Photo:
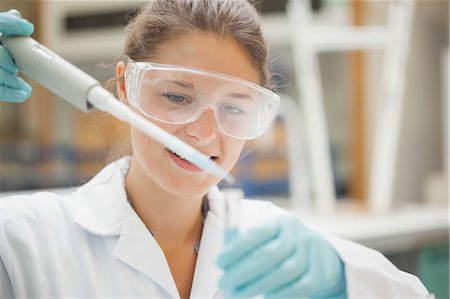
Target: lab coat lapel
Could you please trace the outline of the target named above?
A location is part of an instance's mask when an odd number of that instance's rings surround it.
[[[212,298],[217,292],[219,279],[222,274],[222,270],[217,266],[216,261],[218,255],[223,245],[223,227],[220,208],[221,198],[218,198],[219,193],[216,187],[214,190],[208,194],[210,210],[207,215],[204,226],[198,255],[196,265],[190,297],[193,298]]]
[[[168,264],[164,254],[159,246],[144,224],[129,204],[127,200],[124,185],[124,176],[128,168],[128,163],[127,159],[122,159],[104,168],[94,179],[74,193],[74,221],[89,232],[102,236],[115,235],[120,235],[113,253],[116,258],[150,278],[162,288],[166,290],[171,298],[180,298]],[[216,259],[221,249],[223,242],[223,196],[217,187],[213,187],[208,194],[209,211],[205,221],[191,291],[191,298],[211,298],[218,292],[218,281],[222,272],[216,265]]]
[[[81,187],[72,194],[73,199],[73,221],[89,232],[102,236],[118,235],[121,231],[123,226],[123,221],[129,207],[124,186],[124,173],[127,167],[127,163],[126,159],[122,159],[107,166],[90,181]]]
[[[73,194],[75,198],[73,207],[74,221],[91,233],[102,236],[120,235],[113,253],[116,258],[149,277],[162,288],[167,291],[171,298],[180,298],[166,259],[161,249],[142,221],[128,203],[124,185],[124,177],[128,170],[129,162],[126,157],[107,166],[88,183],[79,189]]]
[[[132,208],[130,208],[124,224],[123,230],[118,241],[115,249],[113,255],[136,270],[144,274],[150,278],[169,293],[171,298],[180,298],[167,261],[163,252],[144,224]]]

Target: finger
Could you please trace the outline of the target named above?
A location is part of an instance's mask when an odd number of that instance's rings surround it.
[[[13,14],[8,12],[0,13],[1,17],[0,18],[0,32],[5,35],[18,36],[28,36],[32,34],[34,30],[34,25],[28,21],[24,19],[20,18]]]
[[[23,90],[25,92],[29,94],[31,94],[31,86],[26,82],[22,79],[0,68],[0,85],[2,86],[6,86],[15,89]]]
[[[321,287],[325,288],[328,286],[322,286],[322,273],[320,264],[321,264],[321,254],[314,254],[313,250],[317,249],[317,239],[311,236],[306,244],[306,256],[307,270],[295,280],[287,284],[281,286],[277,289],[271,291],[266,294],[266,298],[275,298],[304,297],[308,297],[317,293]]]
[[[1,68],[14,75],[17,75],[18,71],[17,67],[14,63],[12,58],[8,52],[5,48],[0,46],[0,68]]]
[[[307,270],[306,255],[300,250],[296,250],[295,254],[292,257],[278,265],[275,271],[272,271],[260,278],[242,288],[236,290],[236,295],[239,297],[251,297],[260,294],[269,293],[280,288],[281,286],[290,284],[299,279]]]
[[[29,96],[29,94],[28,94],[22,90],[20,90],[9,88],[2,88],[0,85],[0,101],[6,102],[10,102],[19,103],[25,101]]]
[[[244,256],[248,254],[256,248],[262,245],[272,239],[277,237],[280,231],[280,224],[281,222],[277,219],[276,221],[272,221],[267,224],[261,226],[256,228],[251,229],[239,235],[228,243],[222,252],[218,257],[217,262],[220,267],[225,269],[231,265]]]
[[[307,272],[304,276],[298,279],[293,283],[289,285],[283,287],[276,291],[266,294],[265,299],[294,298],[310,297],[314,292],[314,276]]]
[[[342,287],[346,288],[345,287],[345,276],[344,267],[342,262],[338,254],[334,250],[330,244],[324,239],[320,238],[320,242],[315,242],[315,247],[312,252],[316,253],[316,254],[320,260],[317,267],[321,274],[321,282],[320,293],[326,292],[327,294],[334,293],[338,293],[342,291]]]
[[[249,254],[239,260],[239,263],[234,264],[228,268],[220,283],[223,289],[240,287],[244,286],[252,281],[268,272],[273,270],[277,265],[295,253],[296,237],[295,227],[289,225],[289,221],[282,219],[282,228],[278,237],[262,245],[254,250]]]

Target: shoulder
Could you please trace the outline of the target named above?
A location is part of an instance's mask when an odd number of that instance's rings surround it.
[[[0,198],[1,220],[2,228],[6,230],[14,226],[19,228],[39,225],[40,226],[50,222],[53,224],[59,220],[70,216],[72,208],[72,197],[67,195],[62,195],[49,192],[39,192],[31,195],[18,195]]]
[[[3,219],[6,220],[23,216],[35,217],[48,215],[60,210],[70,210],[71,195],[63,195],[51,192],[38,192],[30,195],[16,195],[0,198],[0,203]]]
[[[40,230],[47,229],[66,223],[69,225],[73,223],[73,219],[76,211],[86,213],[93,213],[105,208],[111,204],[111,198],[118,194],[123,195],[123,169],[127,164],[127,159],[122,159],[107,166],[103,169],[93,178],[87,183],[73,190],[67,189],[60,193],[48,192],[39,192],[29,195],[18,195],[0,198],[0,221],[3,229],[7,229],[13,226],[22,227],[37,226]],[[98,217],[98,212],[92,217]]]

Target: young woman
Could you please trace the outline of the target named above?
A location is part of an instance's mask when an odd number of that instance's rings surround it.
[[[203,171],[132,127],[130,132],[133,154],[107,166],[89,182],[68,196],[45,193],[1,199],[0,256],[0,297],[47,298],[69,297],[222,298],[225,293],[233,297],[251,297],[262,295],[268,298],[391,298],[395,297],[424,298],[429,294],[417,278],[396,268],[378,252],[347,241],[325,237],[302,224],[300,220],[267,202],[243,201],[240,208],[240,233],[223,246],[224,195],[215,187],[220,179]],[[152,0],[127,27],[128,35],[124,50],[127,59],[116,64],[118,98],[156,124],[208,156],[226,170],[230,170],[237,161],[246,140],[257,137],[266,130],[275,113],[278,97],[268,89],[270,83],[267,62],[267,47],[262,35],[258,13],[247,0]],[[0,98],[12,101],[25,100],[31,89],[16,75],[17,71],[8,53],[0,49]],[[3,12],[0,16],[0,29],[3,34],[26,35],[33,31],[30,23]]]

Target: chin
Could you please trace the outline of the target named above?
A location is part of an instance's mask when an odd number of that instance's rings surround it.
[[[163,181],[162,184],[166,186],[166,190],[172,193],[177,193],[183,196],[192,196],[205,195],[210,189],[212,187],[218,183],[221,179],[211,174],[204,171],[195,171],[183,170],[177,166],[173,167],[173,163],[170,168],[165,171],[166,175],[162,177]]]
[[[180,197],[202,197],[207,194],[210,188],[218,183],[219,179],[213,178],[209,175],[204,177],[201,175],[188,175],[190,176],[178,177],[176,178],[172,176],[167,178],[161,183],[166,191]]]

